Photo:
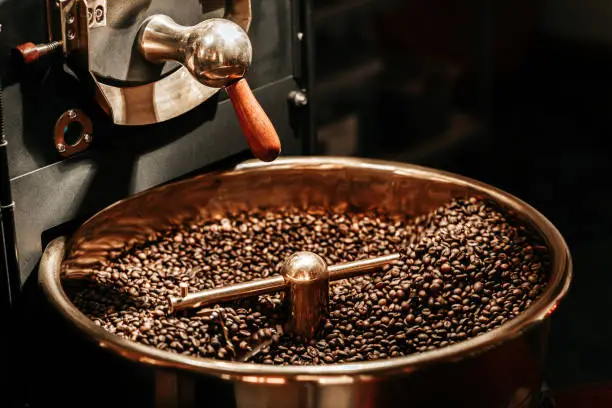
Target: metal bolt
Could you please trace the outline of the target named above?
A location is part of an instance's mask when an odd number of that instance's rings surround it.
[[[308,105],[308,99],[305,93],[301,91],[291,91],[289,95],[290,99],[293,101],[294,105],[299,107]]]
[[[74,40],[75,36],[75,32],[71,29],[68,29],[67,32],[67,36],[69,40]]]
[[[73,13],[68,13],[66,16],[66,20],[68,24],[72,24],[74,21],[74,17]]]
[[[66,146],[63,144],[60,143],[56,145],[56,148],[58,152],[62,153],[66,151]]]
[[[28,64],[36,61],[48,54],[52,53],[61,48],[63,44],[61,41],[56,41],[51,43],[45,44],[34,44],[30,42],[19,45],[16,48],[20,53],[23,60],[26,64]]]
[[[85,133],[83,136],[83,138],[84,142],[88,144],[92,142],[93,137],[89,133]]]
[[[77,113],[76,111],[71,109],[71,110],[68,111],[68,117],[71,119],[76,119],[77,117]]]

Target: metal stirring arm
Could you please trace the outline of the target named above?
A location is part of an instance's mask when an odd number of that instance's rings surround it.
[[[252,281],[210,289],[196,293],[186,294],[180,297],[170,297],[168,301],[168,307],[170,313],[187,309],[198,308],[212,305],[225,303],[236,300],[286,290],[286,284],[283,275],[278,275],[265,279]]]
[[[328,266],[320,256],[310,252],[298,252],[288,257],[283,264],[280,275],[265,279],[252,281],[203,291],[196,293],[188,294],[188,287],[182,286],[182,296],[169,298],[168,306],[171,313],[177,311],[213,305],[273,292],[286,291],[285,304],[287,311],[288,321],[286,326],[288,331],[303,337],[312,337],[324,319],[327,315],[329,298],[329,282],[352,277],[379,268],[401,258],[399,254],[394,254],[368,259]]]

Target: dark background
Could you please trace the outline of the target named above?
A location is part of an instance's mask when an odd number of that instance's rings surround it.
[[[527,201],[551,220],[563,234],[572,252],[575,276],[571,291],[554,317],[547,379],[553,390],[612,379],[612,325],[610,321],[612,277],[612,210],[611,155],[606,143],[612,129],[612,3],[604,0],[583,2],[566,0],[464,1],[437,0],[419,1],[320,0],[315,2],[316,52],[316,92],[319,154],[355,155],[411,162],[452,171],[493,184]]]

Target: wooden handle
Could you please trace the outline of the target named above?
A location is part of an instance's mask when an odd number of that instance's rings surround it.
[[[235,110],[241,127],[248,144],[255,157],[263,161],[269,162],[274,160],[279,156],[281,149],[280,141],[276,131],[273,125],[253,94],[245,78],[226,87],[226,90],[231,100]]]

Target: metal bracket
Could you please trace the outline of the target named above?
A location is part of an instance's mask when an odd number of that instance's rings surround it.
[[[84,113],[77,109],[71,109],[60,116],[55,126],[54,135],[55,145],[58,152],[64,157],[68,157],[85,150],[89,147],[93,139],[92,133],[93,129],[92,120]],[[65,138],[67,133],[73,124],[77,125],[79,133],[78,139],[71,143],[66,141]]]

